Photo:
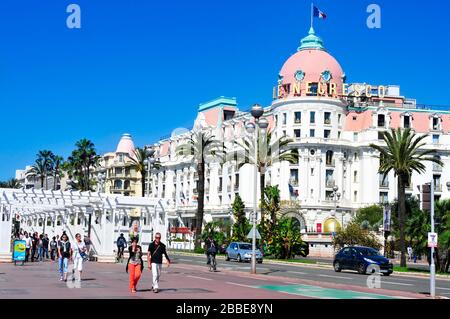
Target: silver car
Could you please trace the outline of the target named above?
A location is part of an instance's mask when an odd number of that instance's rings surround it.
[[[252,244],[243,242],[233,242],[227,247],[226,252],[226,261],[229,261],[231,259],[237,260],[238,262],[247,261],[251,261],[253,251],[252,248]],[[263,261],[263,255],[259,249],[257,249],[256,252],[256,259],[258,263],[262,263]]]

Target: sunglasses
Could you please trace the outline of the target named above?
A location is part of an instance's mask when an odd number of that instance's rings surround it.
[[[155,239],[161,239],[161,237],[155,237]]]

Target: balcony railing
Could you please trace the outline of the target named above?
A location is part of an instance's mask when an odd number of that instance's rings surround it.
[[[218,186],[217,190],[218,188],[218,192],[222,192],[223,187],[222,186]]]
[[[442,192],[442,185],[440,184],[436,184],[438,185],[434,185],[434,192]]]
[[[379,187],[382,188],[389,188],[389,181],[387,179],[383,181],[381,178],[379,182]]]
[[[236,191],[234,192],[239,191],[239,184],[235,184],[234,187],[234,191]]]
[[[290,179],[290,180],[289,182],[291,186],[296,187],[298,186],[298,180],[296,179]]]
[[[327,160],[326,162],[326,166],[329,167],[335,167],[335,159],[331,159],[333,160]]]
[[[442,166],[439,165],[434,163],[433,166],[433,172],[442,172]]]
[[[193,194],[196,195],[198,195],[198,189],[196,188],[193,189]]]
[[[327,180],[326,183],[326,187],[328,188],[332,188],[336,186],[336,182],[333,180]]]
[[[194,172],[194,180],[196,179],[200,179],[199,178],[198,172]]]

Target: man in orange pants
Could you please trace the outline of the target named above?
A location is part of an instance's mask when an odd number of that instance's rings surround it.
[[[130,289],[132,293],[136,293],[137,284],[141,276],[144,265],[142,258],[142,254],[143,255],[141,246],[137,244],[137,238],[133,238],[131,245],[129,247],[129,257],[126,268],[127,273],[129,273],[129,283]]]

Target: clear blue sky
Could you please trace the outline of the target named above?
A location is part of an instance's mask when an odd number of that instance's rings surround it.
[[[33,162],[39,149],[49,149],[66,157],[77,140],[86,137],[95,143],[99,152],[114,150],[122,132],[132,133],[137,146],[154,142],[177,127],[190,127],[195,117],[198,104],[222,95],[237,97],[241,110],[256,102],[268,105],[271,101],[272,86],[276,83],[278,73],[284,61],[295,52],[300,40],[309,30],[310,1],[300,0],[217,0],[173,1],[152,0],[0,0],[0,115],[1,134],[0,147],[0,180],[13,177],[15,170]],[[450,1],[364,0],[316,0],[315,4],[328,15],[327,20],[315,20],[315,31],[323,38],[326,47],[340,62],[350,81],[401,85],[401,93],[427,104],[450,105],[450,61],[449,21]],[[71,3],[80,4],[82,12],[82,30],[71,30],[66,27],[66,6]],[[372,3],[380,4],[382,11],[382,28],[377,30],[366,28],[367,6]]]

